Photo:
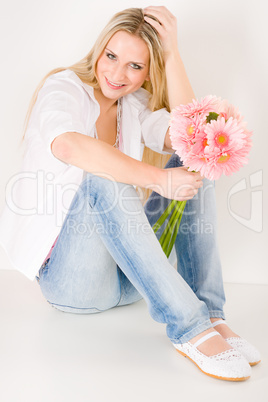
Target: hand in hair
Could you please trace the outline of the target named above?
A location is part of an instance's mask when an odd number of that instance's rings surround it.
[[[164,53],[165,61],[169,55],[177,51],[178,51],[177,32],[177,19],[166,7],[162,6],[151,6],[143,9],[144,13],[144,17],[145,21],[151,25],[158,33],[162,43]]]

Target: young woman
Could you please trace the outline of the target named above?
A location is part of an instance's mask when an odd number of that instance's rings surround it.
[[[12,179],[11,194],[1,218],[0,239],[15,267],[32,279],[36,278],[45,297],[51,305],[62,311],[76,313],[93,313],[128,304],[144,298],[153,319],[166,325],[168,337],[179,352],[193,360],[202,371],[217,378],[237,381],[250,378],[250,366],[259,362],[260,358],[256,349],[226,326],[223,308],[225,300],[221,270],[215,236],[215,201],[213,184],[183,167],[178,156],[173,153],[169,136],[169,111],[177,105],[191,101],[194,95],[178,51],[176,18],[164,7],[148,7],[143,10],[137,8],[127,9],[115,15],[103,30],[89,54],[74,66],[54,70],[48,74],[38,87],[29,110],[25,142],[24,162],[21,173]],[[188,200],[175,247],[177,255],[177,272],[166,257],[151,227],[166,207],[169,199]],[[142,161],[143,145],[159,153],[172,155],[164,169]],[[136,190],[137,186],[153,190],[144,208]]]

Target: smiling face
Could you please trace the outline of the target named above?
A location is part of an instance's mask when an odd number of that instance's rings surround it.
[[[141,87],[145,80],[149,80],[149,51],[145,42],[140,38],[123,31],[119,31],[114,34],[107,44],[97,63],[97,67],[96,71],[98,80],[102,94],[107,98],[115,101],[120,97],[126,95],[135,91]]]

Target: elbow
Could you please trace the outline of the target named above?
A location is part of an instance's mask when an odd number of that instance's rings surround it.
[[[51,151],[54,157],[68,164],[69,164],[72,157],[72,152],[73,148],[71,134],[74,134],[67,132],[69,133],[64,133],[56,137],[51,144]]]

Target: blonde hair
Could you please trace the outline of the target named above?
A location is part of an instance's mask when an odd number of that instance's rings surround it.
[[[144,20],[144,14],[142,8],[129,8],[114,15],[102,31],[96,41],[90,52],[80,61],[68,67],[55,69],[49,72],[41,81],[33,94],[27,113],[25,121],[25,128],[23,138],[29,121],[32,110],[37,98],[39,91],[48,77],[54,74],[67,69],[72,71],[85,83],[95,88],[100,88],[96,76],[96,68],[98,60],[112,36],[119,31],[124,31],[143,39],[147,45],[150,56],[150,64],[149,69],[150,81],[145,81],[142,86],[150,93],[148,107],[153,111],[165,108],[170,111],[168,99],[167,87],[162,45],[157,32],[151,25]],[[170,155],[159,154],[145,147],[143,161],[161,167],[169,159]],[[148,198],[148,191],[145,197]],[[151,18],[156,19],[152,15]]]

